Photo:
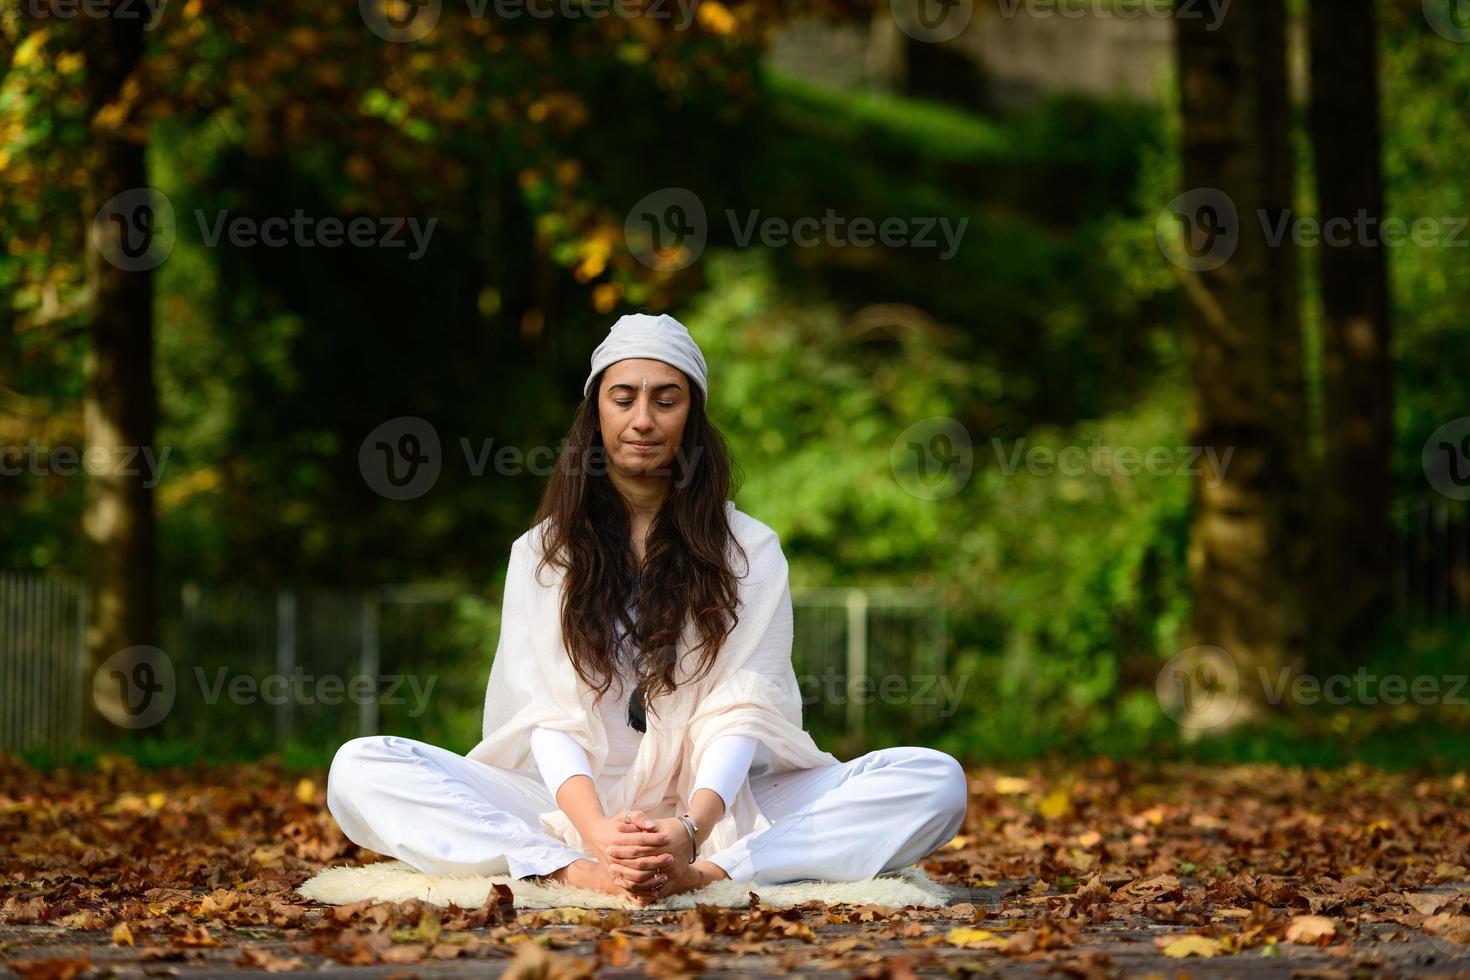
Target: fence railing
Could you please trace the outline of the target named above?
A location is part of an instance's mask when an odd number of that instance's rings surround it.
[[[353,735],[392,731],[466,751],[479,735],[484,689],[498,634],[499,603],[452,586],[409,584],[352,591],[309,589],[263,590],[188,582],[165,590],[160,615],[160,648],[173,670],[172,704],[147,734],[247,753],[297,746],[332,747]],[[845,751],[855,751],[881,733],[907,730],[957,706],[936,704],[946,657],[945,616],[934,593],[912,589],[793,589],[795,632],[793,661],[803,693],[806,727]],[[93,687],[84,652],[85,590],[73,580],[34,573],[0,574],[0,748],[64,750],[80,744]]]
[[[55,746],[74,742],[81,730],[84,692],[89,689],[83,640],[87,614],[85,591],[80,584],[68,578],[0,572],[0,747],[17,748],[33,745]]]
[[[1395,504],[1392,549],[1395,603],[1401,612],[1418,619],[1430,621],[1470,613],[1470,502],[1453,500],[1438,494],[1401,499]]]

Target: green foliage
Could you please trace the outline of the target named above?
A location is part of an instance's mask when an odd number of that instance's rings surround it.
[[[1058,96],[1001,119],[892,94],[830,91],[758,69],[755,46],[715,35],[682,46],[659,34],[604,38],[598,25],[578,24],[556,58],[537,29],[481,38],[484,22],[459,23],[410,51],[366,37],[350,9],[313,28],[287,5],[268,4],[255,29],[287,46],[251,57],[239,20],[181,26],[150,43],[192,67],[198,106],[165,93],[150,124],[150,179],[172,200],[182,231],[156,282],[160,444],[174,451],[158,497],[163,577],[344,585],[431,577],[459,581],[470,594],[399,669],[437,678],[427,714],[383,713],[383,727],[465,751],[473,742],[499,618],[491,587],[542,486],[539,476],[468,472],[459,442],[554,446],[579,395],[587,353],[623,308],[669,309],[694,329],[712,366],[712,413],[744,472],[738,504],[780,532],[797,585],[925,585],[944,596],[953,680],[964,683],[961,715],[885,737],[931,741],[967,759],[1017,758],[1056,750],[1322,761],[1386,757],[1395,737],[1429,760],[1457,758],[1429,712],[1310,711],[1274,719],[1264,733],[1184,744],[1151,692],[1188,612],[1186,539],[1191,485],[1187,444],[1188,382],[1177,275],[1155,244],[1155,216],[1181,189],[1172,93],[1157,107]],[[21,190],[0,190],[0,219],[10,236],[0,270],[18,371],[4,383],[63,417],[81,394],[84,339],[75,317],[31,327],[52,283],[64,298],[80,279],[81,66],[57,34],[1,19],[9,66],[0,85],[1,167]],[[1384,0],[1384,156],[1390,214],[1408,219],[1470,216],[1470,134],[1453,108],[1470,102],[1470,58],[1428,29],[1415,0]],[[1392,250],[1399,490],[1421,493],[1420,448],[1432,429],[1463,411],[1470,273],[1461,248],[1406,245]],[[315,214],[432,213],[444,219],[432,253],[417,265],[308,249],[210,249],[198,233],[195,213],[282,214],[300,206]],[[952,257],[917,248],[738,247],[723,216],[819,217],[830,209],[845,217],[943,217],[968,224]],[[23,478],[0,484],[5,567],[83,569],[78,525],[84,481]],[[710,216],[710,246],[685,275],[652,275],[616,244],[630,203],[665,185],[693,188]],[[359,443],[378,422],[409,413],[431,419],[442,436],[446,472],[430,495],[408,504],[378,498],[356,468]],[[952,495],[913,490],[896,469],[924,419],[945,419],[969,441],[970,474]],[[1384,661],[1444,672],[1465,661],[1461,628],[1387,634]],[[308,736],[284,750],[299,765],[328,760],[337,734]],[[137,743],[148,760],[189,759],[193,747],[166,740]],[[1304,255],[1308,337],[1316,326],[1311,252]],[[1059,473],[1056,454],[1069,447],[1082,472]],[[647,153],[678,132],[681,153]],[[1122,448],[1136,453],[1132,474],[1116,465]]]

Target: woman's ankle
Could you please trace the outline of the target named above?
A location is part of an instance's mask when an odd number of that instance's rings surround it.
[[[728,874],[723,868],[711,862],[702,860],[694,862],[691,866],[698,871],[703,882],[707,884],[717,881],[730,879]]]
[[[553,880],[563,884],[569,884],[569,878],[579,877],[587,869],[576,867],[580,865],[589,865],[593,863],[585,859],[576,859],[566,865],[552,872],[537,877]]]

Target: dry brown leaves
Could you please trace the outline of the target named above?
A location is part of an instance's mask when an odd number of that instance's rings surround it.
[[[92,957],[31,954],[7,962],[24,977],[67,978],[84,973],[101,954],[289,972],[334,962],[350,966],[500,957],[511,976],[576,977],[630,965],[660,976],[687,975],[760,956],[763,970],[832,969],[870,977],[904,976],[934,964],[990,969],[969,960],[1046,960],[1049,972],[1078,977],[1106,976],[1113,969],[1102,938],[1135,929],[1165,958],[1269,954],[1281,943],[1341,955],[1417,934],[1451,955],[1470,944],[1470,811],[1466,777],[1425,778],[1360,769],[1316,773],[1268,766],[1218,768],[1134,767],[1101,761],[1051,772],[973,772],[971,811],[961,834],[925,863],[937,879],[980,890],[975,899],[940,910],[808,903],[783,910],[763,906],[754,886],[745,909],[702,905],[680,912],[561,909],[515,912],[508,887],[493,890],[479,909],[440,908],[415,901],[324,908],[302,900],[293,890],[323,866],[374,859],[344,839],[324,807],[322,775],[287,776],[272,764],[148,773],[115,756],[94,771],[39,774],[0,758],[0,920],[9,925],[52,925],[92,936]]]

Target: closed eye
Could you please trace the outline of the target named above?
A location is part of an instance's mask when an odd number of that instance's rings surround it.
[[[673,407],[675,403],[671,401],[656,401],[656,404],[663,407],[669,408]],[[625,400],[615,400],[615,404],[625,407],[632,404],[632,399]]]

